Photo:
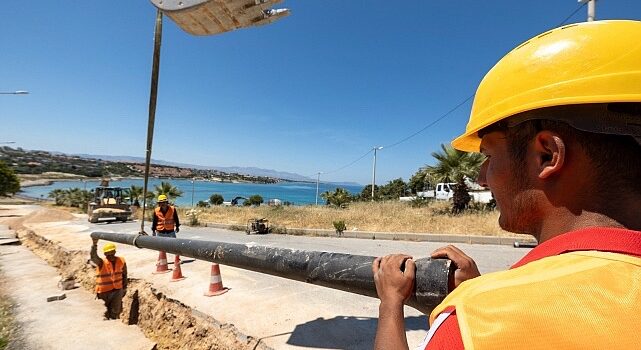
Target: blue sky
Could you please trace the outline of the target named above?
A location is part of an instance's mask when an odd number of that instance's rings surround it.
[[[165,16],[153,158],[186,163],[217,166],[253,166],[308,175],[336,170],[358,159],[375,146],[391,145],[424,128],[472,94],[487,70],[510,49],[537,34],[557,26],[580,5],[574,0],[508,1],[430,1],[394,2],[375,0],[287,0],[281,5],[291,9],[292,15],[269,26],[241,30],[210,37],[190,37]],[[22,148],[77,153],[144,156],[155,14],[155,10],[149,1],[58,1],[32,0],[4,2],[0,14],[0,91],[29,90],[30,95],[0,95],[0,141],[12,141]],[[471,105],[471,101],[410,140],[377,152],[377,184],[401,177],[406,181],[419,167],[433,162],[430,154],[464,130]],[[596,11],[597,19],[641,19],[641,0],[599,0]],[[321,180],[371,183],[372,153],[347,168],[320,176]],[[585,6],[566,23],[586,20]]]

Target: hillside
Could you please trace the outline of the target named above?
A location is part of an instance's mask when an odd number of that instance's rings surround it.
[[[14,149],[6,146],[0,148],[0,161],[3,161],[15,170],[17,174],[41,174],[51,172],[74,174],[89,177],[139,177],[144,175],[144,163],[113,161],[37,150],[25,150],[21,148]],[[193,178],[208,179],[213,181],[228,182],[275,183],[288,180],[274,177],[249,175],[231,172],[227,172],[211,169],[199,169],[157,164],[153,164],[150,168],[150,176],[164,178]]]

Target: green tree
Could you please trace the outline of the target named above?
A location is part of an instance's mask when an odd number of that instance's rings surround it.
[[[442,151],[432,153],[431,155],[436,159],[437,163],[432,166],[426,166],[425,169],[429,175],[434,179],[434,182],[457,182],[462,178],[477,179],[481,165],[485,158],[482,154],[473,152],[464,152],[442,144]]]
[[[76,207],[86,209],[88,204],[93,198],[93,194],[89,191],[78,188],[74,188],[70,189],[59,189],[53,190],[49,193],[48,197],[54,199],[56,205],[63,206],[72,207]]]
[[[59,206],[63,205],[64,196],[65,194],[65,190],[61,189],[55,189],[51,191],[50,191],[48,195],[48,197],[53,199],[55,204]]]
[[[223,204],[224,200],[223,196],[219,194],[212,194],[209,199],[209,203],[210,203],[213,205],[219,205]]]
[[[322,194],[321,193],[321,197],[326,200],[327,205],[336,206],[334,207],[344,208],[348,203],[352,201],[352,197],[350,193],[346,190],[342,188],[337,188],[334,192],[327,191]]]
[[[14,194],[20,190],[20,182],[14,171],[8,166],[4,162],[0,161],[0,196],[5,196],[8,194]]]
[[[381,187],[380,192],[381,197],[388,200],[395,200],[402,196],[405,196],[408,187],[406,183],[401,179],[403,178],[399,178],[389,182],[385,185]]]
[[[247,205],[259,205],[263,203],[263,197],[257,194],[250,196],[246,202],[250,204]]]
[[[479,173],[481,165],[485,158],[482,154],[473,152],[463,152],[441,144],[442,152],[433,152],[432,155],[437,161],[436,165],[432,166],[427,166],[425,169],[435,182],[455,182],[459,184],[464,183],[465,178],[476,179]],[[456,185],[454,189],[454,197],[458,198],[457,202],[453,201],[452,212],[459,213],[466,207],[469,201],[465,202],[465,198],[469,198],[467,186]]]
[[[155,188],[154,193],[154,197],[158,198],[157,197],[162,194],[166,195],[169,198],[174,198],[181,197],[183,193],[183,191],[182,191],[175,186],[168,182],[162,181],[160,185],[156,185]]]
[[[142,198],[144,190],[142,186],[131,185],[129,191],[131,204],[139,203],[137,204],[140,205],[139,202]]]
[[[462,213],[468,206],[471,200],[471,197],[469,193],[469,189],[466,184],[463,178],[460,178],[454,188],[454,192],[452,202],[452,213],[457,214]]]
[[[199,200],[201,201],[198,201],[196,206],[200,208],[207,208],[211,205],[206,201],[205,201]]]
[[[372,199],[372,185],[370,184],[364,187],[360,194],[359,194],[357,199],[364,201],[371,201]],[[381,193],[379,185],[375,185],[374,188],[374,200],[377,201],[381,199]]]
[[[436,184],[434,182],[432,177],[425,167],[418,170],[410,179],[408,183],[408,187],[412,194],[416,194],[418,192],[422,192],[430,188],[433,188]]]

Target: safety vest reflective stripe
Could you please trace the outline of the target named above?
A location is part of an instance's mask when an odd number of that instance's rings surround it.
[[[123,270],[125,262],[123,258],[119,257],[116,257],[115,268],[112,267],[112,263],[104,257],[102,260],[102,266],[97,267],[96,280],[96,293],[102,293],[117,289],[123,289]]]
[[[120,278],[119,278],[114,281],[105,282],[95,283],[98,285],[111,285],[115,283],[121,282],[124,279]]]
[[[173,206],[169,206],[166,213],[162,213],[159,207],[155,209],[155,214],[158,219],[156,227],[156,230],[161,231],[173,231],[175,226],[174,215],[175,209]]]

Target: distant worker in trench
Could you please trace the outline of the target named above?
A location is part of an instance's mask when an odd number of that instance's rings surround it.
[[[158,204],[154,211],[154,215],[151,228],[153,236],[167,237],[176,238],[176,233],[178,233],[180,224],[178,214],[176,208],[168,203],[168,199],[166,195],[162,194],[159,195],[157,200]]]
[[[97,266],[96,275],[96,288],[97,298],[103,300],[107,309],[105,316],[106,319],[118,319],[122,310],[122,300],[126,293],[127,287],[127,268],[125,260],[123,257],[116,256],[116,246],[112,243],[104,244],[103,251],[105,258],[101,259],[97,253],[97,248],[98,238],[92,238],[93,242],[90,255],[92,261]]]
[[[641,21],[615,20],[572,24],[546,32],[522,44],[509,53],[490,70],[479,85],[465,133],[452,142],[454,148],[462,151],[483,153],[486,157],[476,181],[492,190],[500,211],[499,224],[506,231],[534,236],[540,244],[508,270],[480,275],[474,260],[452,245],[431,253],[433,258],[448,257],[456,266],[453,290],[429,317],[429,332],[417,349],[433,350],[438,349],[641,349],[641,338],[638,334],[641,305],[641,44]],[[375,349],[408,349],[402,305],[412,292],[416,267],[410,256],[398,254],[375,259],[372,267],[380,304]]]

